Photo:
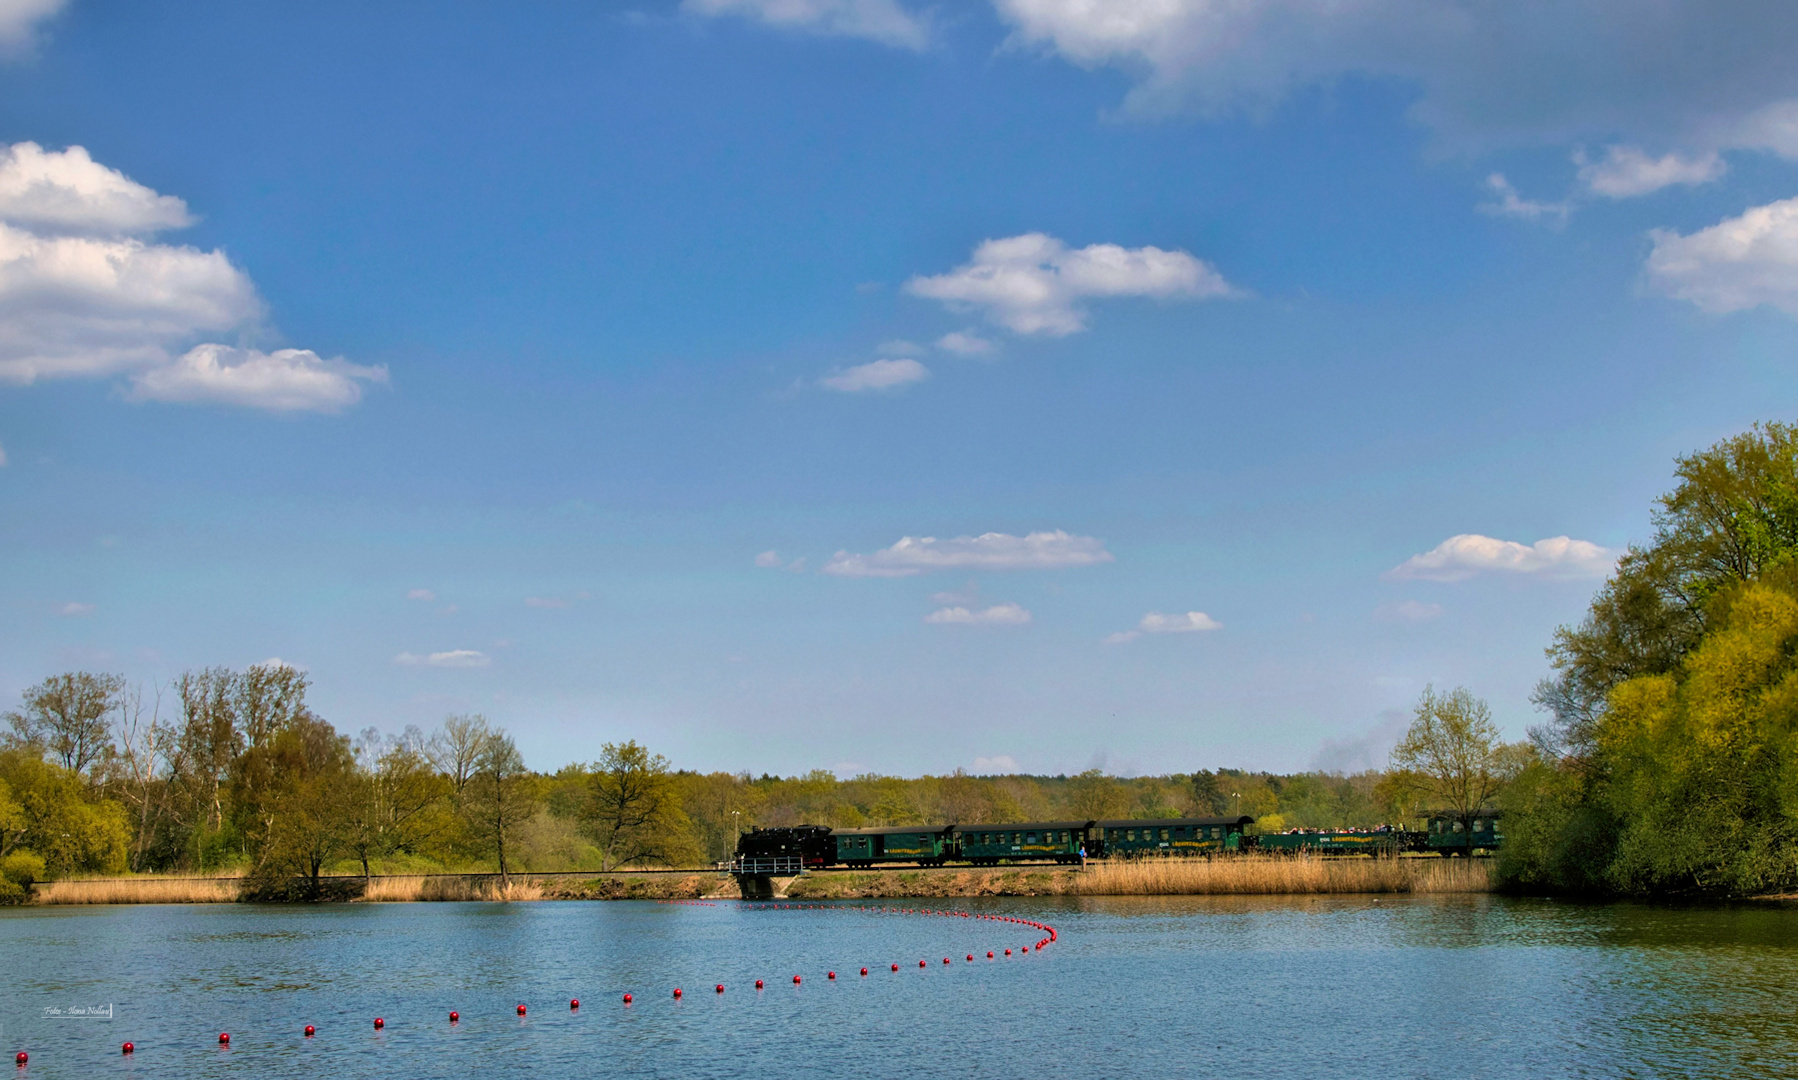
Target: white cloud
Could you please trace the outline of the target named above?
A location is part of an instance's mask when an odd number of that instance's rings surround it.
[[[1183,251],[1169,251],[1150,246],[1129,249],[1113,244],[1094,244],[1076,250],[1041,232],[985,241],[975,249],[970,262],[942,275],[912,277],[904,286],[911,294],[955,306],[982,308],[989,320],[1021,334],[1042,333],[1059,336],[1085,330],[1087,314],[1081,302],[1086,299],[1131,297],[1203,299],[1236,295],[1215,268]]]
[[[1302,89],[1331,86],[1349,76],[1414,86],[1412,115],[1446,142],[1465,148],[1571,143],[1599,137],[1708,149],[1747,144],[1753,120],[1767,105],[1798,97],[1798,24],[1785,0],[1656,0],[1565,0],[1512,3],[1460,0],[992,0],[1017,45],[1040,48],[1084,67],[1113,67],[1135,80],[1125,108],[1141,114],[1193,109],[1201,113],[1263,112]]]
[[[895,359],[881,359],[849,368],[819,380],[822,386],[842,392],[885,391],[927,379],[930,371],[914,358]]]
[[[1767,304],[1798,317],[1798,197],[1749,209],[1743,214],[1685,236],[1666,230],[1652,231],[1653,245],[1646,267],[1650,286],[1666,295],[1692,302],[1705,311],[1716,313],[1736,311]]]
[[[995,349],[994,343],[969,330],[949,332],[937,340],[935,344],[939,349],[962,356],[982,356],[991,354]]]
[[[929,22],[924,16],[910,12],[894,0],[683,0],[683,10],[705,16],[733,15],[757,20],[771,25],[826,35],[859,38],[906,49],[921,50],[928,46],[930,38]]]
[[[1395,603],[1381,604],[1374,613],[1377,620],[1392,622],[1411,622],[1415,623],[1431,621],[1439,617],[1444,611],[1443,605],[1410,600]]]
[[[324,359],[309,350],[285,349],[270,353],[215,344],[198,345],[174,361],[133,375],[132,399],[184,403],[212,403],[252,407],[273,411],[308,411],[334,413],[361,400],[364,383],[386,384],[389,378],[385,366],[368,367],[350,363],[340,358]]]
[[[410,589],[406,594],[406,598],[409,600],[430,602],[436,600],[436,595],[432,590],[423,588]]]
[[[1770,151],[1788,159],[1798,159],[1798,99],[1774,102],[1743,117],[1721,141],[1721,145]]]
[[[904,537],[890,547],[867,555],[838,551],[823,568],[823,573],[851,577],[904,577],[931,571],[955,569],[976,570],[1060,569],[1095,565],[1115,561],[1100,539],[1070,535],[1064,531],[1034,532],[1022,537],[998,532],[942,540],[932,537]]]
[[[974,759],[973,772],[978,775],[1007,775],[1019,773],[1020,769],[1018,762],[1010,755],[1001,754],[988,757],[979,755]]]
[[[1651,158],[1639,147],[1613,144],[1601,161],[1588,161],[1582,151],[1575,154],[1574,161],[1579,165],[1578,178],[1594,193],[1614,199],[1629,198],[1648,194],[1676,184],[1691,186],[1716,181],[1726,173],[1727,165],[1715,150],[1690,156],[1671,152],[1659,158]]]
[[[1478,204],[1477,209],[1482,213],[1534,221],[1541,220],[1556,224],[1565,222],[1570,212],[1570,206],[1567,202],[1551,203],[1527,200],[1521,197],[1513,185],[1500,173],[1495,172],[1488,176],[1486,185],[1497,197],[1497,201]]]
[[[160,194],[95,161],[82,146],[52,152],[25,141],[0,148],[0,381],[26,385],[45,378],[131,376],[133,400],[203,401],[276,410],[335,411],[360,400],[362,382],[385,382],[386,371],[289,348],[271,353],[193,341],[206,335],[253,333],[265,310],[249,277],[221,252],[151,242],[154,233],[191,224],[192,218],[181,199]],[[7,23],[5,0],[0,0],[0,31]]]
[[[782,560],[775,550],[770,550],[758,554],[754,559],[754,565],[761,568],[779,568],[782,564]]]
[[[571,607],[573,602],[567,598],[559,597],[549,597],[531,596],[526,598],[524,602],[526,606],[539,609],[563,609]]]
[[[1007,602],[976,610],[963,606],[944,607],[932,612],[923,618],[926,623],[950,625],[1021,625],[1029,623],[1032,619],[1030,612],[1015,603]]]
[[[1110,634],[1103,640],[1108,644],[1126,644],[1145,634],[1168,634],[1206,632],[1222,629],[1222,624],[1203,612],[1193,611],[1184,613],[1169,614],[1150,612],[1144,615],[1135,629]]]
[[[278,669],[283,669],[301,672],[308,670],[305,666],[292,663],[278,657],[270,657],[253,666],[261,668]]]
[[[63,605],[57,610],[57,614],[64,617],[84,617],[96,611],[95,604],[79,602],[70,602]]]
[[[1461,581],[1484,572],[1504,572],[1556,578],[1602,578],[1611,571],[1620,553],[1586,541],[1561,536],[1542,540],[1530,545],[1473,534],[1460,534],[1447,539],[1428,552],[1415,555],[1384,575],[1395,580]]]
[[[168,363],[168,345],[199,333],[232,330],[260,318],[261,304],[250,281],[219,252],[147,243],[131,237],[42,236],[0,221],[0,380],[23,384],[47,377],[101,376]]]
[[[441,668],[476,668],[489,666],[491,659],[481,651],[462,649],[420,655],[404,652],[394,658],[395,663],[404,666],[423,666]]]
[[[0,0],[0,55],[16,56],[26,51],[35,41],[38,27],[66,6],[67,0]]]

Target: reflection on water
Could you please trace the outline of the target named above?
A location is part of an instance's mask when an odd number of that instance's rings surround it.
[[[481,1075],[542,1077],[791,1075],[1057,1077],[1606,1077],[1798,1076],[1798,909],[1770,906],[1658,908],[1473,897],[1421,898],[1058,898],[940,903],[1054,923],[1062,939],[1045,954],[1002,956],[1035,936],[1010,924],[832,910],[614,903],[352,905],[314,908],[244,906],[10,909],[0,913],[0,1051],[30,1050],[29,1077],[277,1075],[391,1077]],[[43,1010],[110,1004],[113,1021],[47,1019]],[[216,1047],[218,1031],[233,1033],[229,1051]]]

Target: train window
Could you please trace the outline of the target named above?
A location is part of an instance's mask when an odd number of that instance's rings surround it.
[[[1213,839],[1221,839],[1223,831],[1221,827],[1213,827],[1211,830],[1211,835]]]
[[[1463,831],[1463,824],[1458,820],[1452,823],[1452,832],[1459,833]]]
[[[1136,830],[1130,828],[1126,833],[1126,839],[1133,841],[1136,839]]]
[[[1170,833],[1168,829],[1164,828],[1160,830],[1160,839],[1164,841],[1170,839]]]
[[[1488,823],[1486,820],[1476,820],[1474,823],[1474,831],[1487,831]]]

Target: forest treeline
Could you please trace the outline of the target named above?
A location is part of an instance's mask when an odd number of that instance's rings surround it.
[[[0,755],[0,891],[37,878],[89,873],[241,871],[264,882],[269,895],[319,889],[325,875],[451,869],[497,872],[701,865],[727,857],[741,829],[812,822],[838,827],[926,823],[1251,814],[1269,829],[1304,826],[1375,825],[1418,813],[1419,795],[1386,773],[1279,775],[1228,769],[1125,779],[1095,770],[1073,776],[837,776],[821,770],[794,777],[685,771],[634,742],[605,745],[598,759],[546,773],[527,770],[510,735],[480,716],[451,716],[436,729],[344,736],[307,706],[308,676],[287,666],[255,666],[242,671],[211,669],[185,674],[152,699],[117,675],[71,672],[33,686],[7,720]]]

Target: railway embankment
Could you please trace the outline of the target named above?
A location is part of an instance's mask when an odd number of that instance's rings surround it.
[[[816,872],[786,882],[782,895],[795,899],[903,899],[1038,896],[1409,894],[1486,892],[1493,890],[1490,859],[1269,857],[1247,855],[1215,860],[1151,859],[1093,863],[1084,868],[1042,866],[909,868]],[[731,899],[741,895],[732,877],[711,871],[630,873],[598,875],[517,874],[504,883],[495,875],[447,874],[334,878],[333,897],[364,902]],[[245,898],[244,879],[225,877],[118,877],[71,879],[37,884],[31,901],[39,904],[232,903]]]

